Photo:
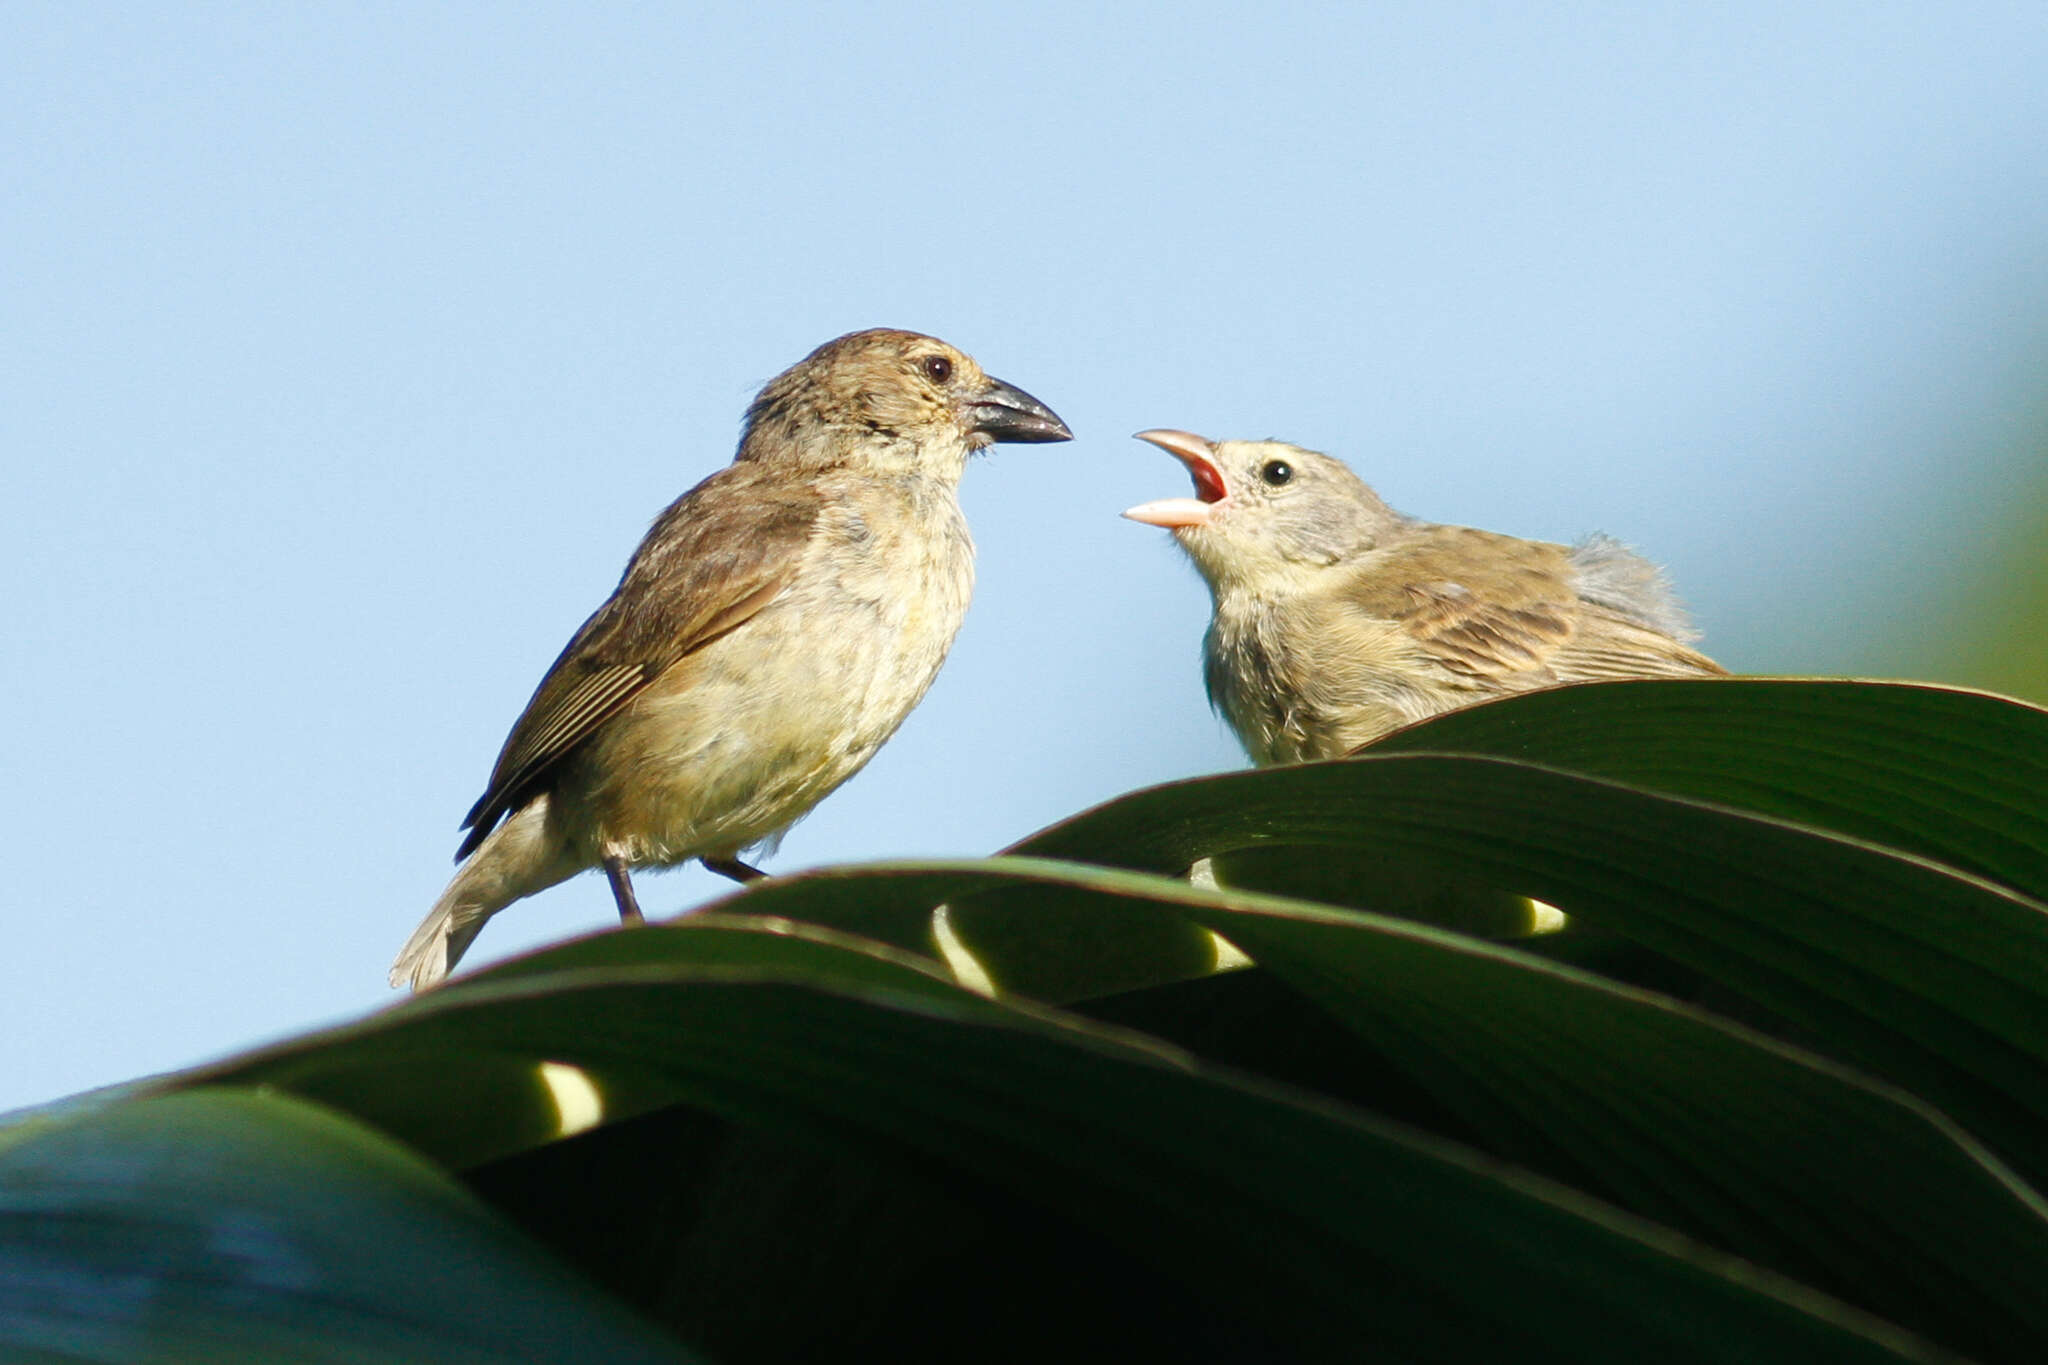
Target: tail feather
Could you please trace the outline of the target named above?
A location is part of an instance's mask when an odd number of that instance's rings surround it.
[[[389,971],[388,982],[394,988],[408,986],[416,992],[439,983],[453,968],[481,930],[489,912],[465,903],[460,895],[462,884],[459,875],[410,937]]]
[[[583,868],[547,832],[548,798],[543,794],[496,828],[464,863],[398,955],[387,978],[393,988],[409,985],[416,992],[437,984],[455,967],[490,917],[514,901],[562,881]]]

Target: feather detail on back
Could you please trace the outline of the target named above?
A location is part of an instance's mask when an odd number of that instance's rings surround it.
[[[1661,568],[1616,539],[1597,532],[1580,540],[1569,551],[1581,598],[1683,643],[1700,638]]]

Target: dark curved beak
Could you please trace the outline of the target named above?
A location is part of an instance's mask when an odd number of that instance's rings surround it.
[[[971,432],[992,442],[1017,443],[1043,443],[1072,440],[1072,431],[1053,411],[1023,390],[990,377],[981,393],[964,405],[963,414]]]

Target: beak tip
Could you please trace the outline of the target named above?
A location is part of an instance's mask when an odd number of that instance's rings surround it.
[[[1073,440],[1071,428],[1051,409],[1027,393],[1002,381],[990,378],[984,391],[971,403],[972,430],[996,443],[1049,443]]]
[[[1212,458],[1215,444],[1196,434],[1179,429],[1157,428],[1135,432],[1133,438],[1152,444],[1184,460],[1193,457]]]
[[[1194,527],[1209,526],[1212,514],[1209,505],[1194,499],[1165,499],[1138,505],[1125,510],[1121,516],[1132,521],[1173,531]]]

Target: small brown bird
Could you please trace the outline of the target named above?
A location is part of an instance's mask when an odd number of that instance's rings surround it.
[[[1615,540],[1595,535],[1571,547],[1418,520],[1392,510],[1340,460],[1279,441],[1208,441],[1185,431],[1151,430],[1137,435],[1182,460],[1192,474],[1197,496],[1145,503],[1124,516],[1171,529],[1211,587],[1215,612],[1205,642],[1205,683],[1210,698],[1257,765],[1335,758],[1406,723],[1494,697],[1561,683],[1608,679],[1722,674],[1725,670],[1683,642],[1696,637],[1658,568]]]
[[[580,629],[548,671],[505,743],[484,794],[468,814],[459,871],[393,964],[390,983],[423,988],[445,977],[493,913],[584,869],[604,867],[624,921],[639,921],[628,869],[699,860],[741,881],[761,874],[737,860],[741,849],[772,840],[864,765],[923,697],[947,653],[972,595],[973,547],[955,492],[969,454],[992,443],[1069,441],[1068,427],[1036,398],[985,374],[970,356],[932,337],[880,328],[831,340],[767,384],[749,407],[734,462],[684,494],[656,519],[611,596]]]

